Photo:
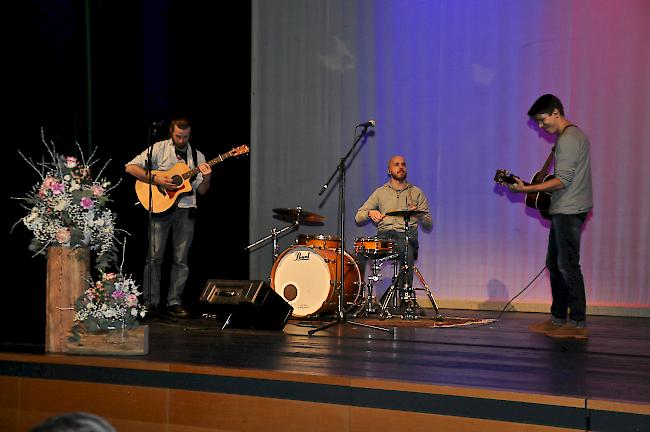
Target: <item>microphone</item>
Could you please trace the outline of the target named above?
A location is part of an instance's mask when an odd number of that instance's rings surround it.
[[[369,120],[368,122],[360,124],[359,124],[354,128],[362,127],[366,128],[370,127],[374,127],[376,126],[376,122],[373,120]]]

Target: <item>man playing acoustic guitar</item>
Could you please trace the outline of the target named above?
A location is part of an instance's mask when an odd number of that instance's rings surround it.
[[[188,256],[194,233],[194,220],[197,203],[194,189],[203,196],[210,187],[211,167],[201,152],[192,149],[190,142],[191,124],[186,118],[172,120],[169,127],[171,135],[169,139],[154,143],[151,153],[151,169],[156,171],[151,180],[147,171],[148,150],[143,151],[126,165],[126,172],[137,178],[140,182],[151,183],[156,196],[169,195],[175,198],[169,202],[169,210],[151,216],[151,239],[144,274],[144,302],[148,308],[158,308],[160,300],[161,266],[169,233],[172,232],[173,261],[170,279],[170,284],[166,301],[166,312],[178,317],[186,317],[190,314],[182,305],[181,297],[189,274]],[[189,184],[176,181],[180,176],[173,176],[163,172],[171,170],[181,162],[191,168],[199,168],[195,177],[189,180]],[[152,203],[151,207],[155,213],[157,207]]]
[[[551,219],[546,265],[549,271],[552,293],[551,318],[544,322],[533,324],[528,328],[532,331],[542,333],[554,338],[565,338],[588,339],[586,324],[586,303],[584,281],[580,266],[580,250],[581,228],[592,206],[592,187],[590,161],[590,144],[586,135],[565,117],[561,101],[555,95],[545,94],[536,100],[528,112],[529,116],[546,132],[557,136],[554,153],[555,158],[554,177],[540,183],[526,185],[518,178],[509,187],[511,191],[525,193],[552,192],[549,211]]]

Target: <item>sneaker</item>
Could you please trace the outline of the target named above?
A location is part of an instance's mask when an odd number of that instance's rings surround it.
[[[531,331],[538,333],[546,334],[550,331],[553,331],[563,326],[561,324],[557,324],[551,319],[538,323],[532,324],[527,328]]]
[[[167,313],[174,316],[179,317],[188,317],[190,312],[179,304],[175,304],[177,305],[172,305],[167,307]]]
[[[567,323],[553,330],[546,332],[546,335],[553,338],[562,339],[588,339],[588,332],[586,327],[576,327],[576,325],[572,323]]]

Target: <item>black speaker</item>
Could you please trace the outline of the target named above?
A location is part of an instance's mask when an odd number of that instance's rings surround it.
[[[206,282],[206,285],[198,300],[216,305],[217,311],[224,320],[224,328],[228,327],[248,329],[273,330],[282,330],[286,324],[293,311],[293,307],[288,303],[265,282],[260,280],[225,280],[211,279]]]

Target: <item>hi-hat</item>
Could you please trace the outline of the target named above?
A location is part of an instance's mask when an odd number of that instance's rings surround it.
[[[296,208],[274,208],[273,212],[277,213],[274,218],[288,222],[293,223],[297,222],[306,225],[318,225],[323,223],[326,217],[302,209],[300,206]]]
[[[400,216],[404,217],[413,216],[417,216],[422,215],[427,213],[427,212],[420,210],[394,210],[386,213],[387,216]]]

